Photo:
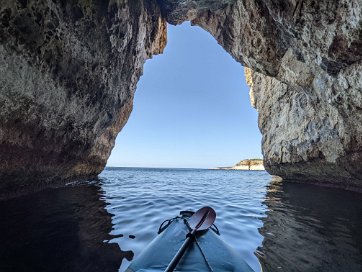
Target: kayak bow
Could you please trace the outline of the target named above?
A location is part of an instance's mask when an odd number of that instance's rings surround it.
[[[241,258],[240,254],[228,245],[222,240],[216,227],[211,221],[205,223],[207,218],[212,220],[212,216],[206,215],[202,223],[194,234],[195,240],[190,244],[177,265],[176,271],[218,271],[253,272],[252,268]],[[196,229],[197,223],[195,224],[194,220],[200,222],[205,213],[199,213],[189,212],[180,212],[180,215],[161,224],[159,231],[159,235],[153,240],[127,268],[126,272],[155,272],[164,271],[185,242],[189,233]],[[193,219],[193,215],[197,215]],[[203,228],[209,225],[209,227]]]
[[[200,209],[187,220],[188,224],[192,231],[186,236],[187,238],[182,246],[171,261],[167,268],[166,268],[165,272],[172,272],[177,265],[192,241],[195,240],[195,233],[198,231],[206,230],[210,228],[213,224],[216,218],[216,212],[210,207],[204,207]]]

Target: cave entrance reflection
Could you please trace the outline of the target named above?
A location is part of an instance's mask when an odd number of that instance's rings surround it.
[[[251,158],[261,158],[261,136],[257,126],[257,111],[250,106],[249,89],[245,81],[243,67],[232,58],[216,41],[210,34],[198,27],[192,26],[187,22],[179,26],[168,26],[168,42],[163,54],[147,61],[144,68],[144,73],[138,84],[134,102],[134,109],[128,122],[117,138],[115,146],[106,166],[141,167],[196,168],[210,168],[220,166],[231,166],[242,159]]]

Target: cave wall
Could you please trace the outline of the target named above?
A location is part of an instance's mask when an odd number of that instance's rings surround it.
[[[132,109],[134,91],[142,70],[144,62],[154,54],[161,53],[166,43],[166,24],[155,1],[88,1],[82,0],[60,1],[0,0],[0,7],[0,183],[0,188],[17,189],[28,184],[42,186],[55,181],[94,177],[102,171],[113,147],[116,136],[126,122]]]
[[[166,43],[166,23],[179,24],[187,20],[211,33],[222,47],[237,61],[250,68],[246,70],[252,103],[259,113],[259,127],[263,135],[262,146],[265,166],[268,172],[290,180],[309,181],[346,187],[362,186],[362,16],[360,0],[320,1],[280,0],[143,0],[93,1],[79,0],[65,1],[0,0],[0,188],[8,188],[52,183],[56,180],[70,180],[83,177],[94,177],[103,169],[113,147],[116,136],[125,124],[132,109],[134,91],[145,60],[162,51]]]

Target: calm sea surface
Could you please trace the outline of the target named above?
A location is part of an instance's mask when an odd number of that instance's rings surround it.
[[[265,171],[241,171],[176,169],[107,168],[100,176],[99,180],[78,184],[70,184],[65,187],[47,190],[12,199],[0,201],[0,271],[124,271],[128,265],[156,235],[159,226],[162,221],[177,216],[180,210],[196,210],[206,205],[213,207],[217,213],[216,224],[220,230],[222,238],[239,252],[241,257],[256,271],[260,270],[259,261],[265,271],[362,271],[362,207],[361,194],[333,189],[322,188],[310,185],[289,183],[282,184],[275,181]]]

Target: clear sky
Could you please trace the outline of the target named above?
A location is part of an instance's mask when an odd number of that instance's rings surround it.
[[[168,42],[163,54],[156,56],[146,62],[143,75],[138,83],[134,103],[134,108],[129,120],[116,139],[116,144],[106,166],[145,167],[176,167],[207,168],[219,166],[231,166],[242,159],[251,158],[262,158],[261,151],[261,135],[257,126],[257,111],[251,107],[248,94],[249,90],[245,81],[243,67],[232,58],[216,41],[209,33],[187,22],[179,26],[168,26]]]

